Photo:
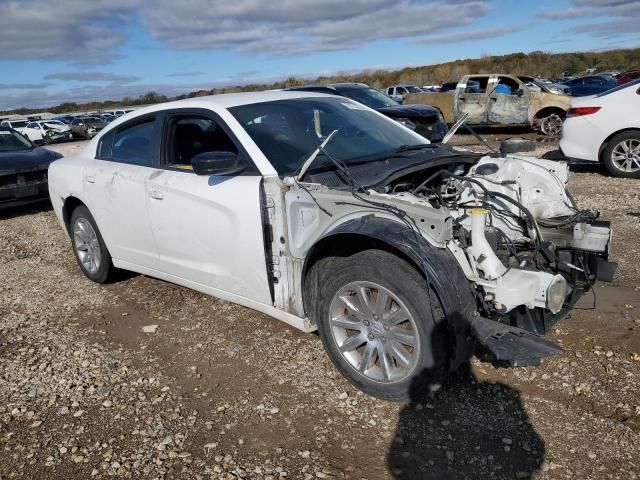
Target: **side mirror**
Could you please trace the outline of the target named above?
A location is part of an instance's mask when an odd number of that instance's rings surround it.
[[[227,151],[214,151],[210,152],[204,152],[197,155],[192,158],[191,162],[194,173],[198,175],[205,175],[228,176],[241,173],[245,167],[240,162],[238,154]]]
[[[524,92],[522,88],[521,88],[517,90],[516,94],[518,97],[522,97],[524,94]]]

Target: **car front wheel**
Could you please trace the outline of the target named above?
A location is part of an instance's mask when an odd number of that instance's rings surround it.
[[[70,227],[70,234],[73,248],[76,259],[81,269],[86,276],[93,281],[99,283],[106,283],[111,277],[115,269],[114,269],[109,251],[106,247],[105,243],[92,215],[84,205],[76,207],[71,216]]]
[[[602,159],[605,166],[611,175],[618,177],[633,178],[640,178],[640,132],[636,131],[623,132],[613,137],[608,143],[602,154]]]
[[[351,383],[369,395],[388,400],[410,400],[428,385],[441,381],[447,365],[446,337],[443,330],[442,309],[435,293],[429,289],[423,278],[410,264],[390,253],[379,250],[369,250],[347,257],[330,257],[319,262],[321,285],[318,297],[319,307],[318,330],[326,350],[334,364]]]

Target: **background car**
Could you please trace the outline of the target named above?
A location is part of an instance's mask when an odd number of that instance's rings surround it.
[[[59,153],[38,147],[17,131],[7,127],[0,126],[0,207],[15,206],[48,199],[47,171],[49,166],[53,161],[62,157]]]
[[[293,87],[287,90],[298,91],[309,91],[343,96],[361,103],[395,120],[431,141],[436,142],[441,141],[447,131],[447,126],[441,114],[436,108],[421,104],[411,105],[402,105],[386,95],[364,84],[356,83],[339,83],[321,86],[312,85],[300,87]]]
[[[594,97],[579,99],[573,99],[563,126],[560,147],[565,156],[576,159],[603,163],[611,174],[619,177],[640,178],[640,80],[636,80]]]
[[[13,120],[7,120],[0,122],[0,126],[4,127],[11,128],[19,132],[24,134],[23,130],[30,121],[27,119],[15,119]]]
[[[72,140],[71,128],[62,122],[57,120],[42,120],[40,121],[30,122],[22,129],[22,133],[36,143],[41,143],[46,144]]]
[[[613,76],[607,75],[592,75],[588,76],[580,77],[562,83],[571,89],[571,96],[578,97],[587,96],[600,94],[617,86],[617,81]]]
[[[424,91],[415,85],[396,85],[387,87],[386,94],[397,102],[402,103],[406,95],[410,93],[420,93]]]
[[[92,138],[103,129],[106,125],[103,119],[96,117],[78,117],[73,120],[71,124],[71,132],[74,137],[88,139]]]
[[[631,82],[632,81],[640,78],[640,69],[636,69],[621,73],[620,74],[616,76],[617,84],[620,85]]]
[[[469,80],[466,85],[465,89],[465,93],[480,93],[480,83],[476,81]],[[437,92],[455,91],[457,89],[458,81],[449,82],[443,83],[439,90]]]

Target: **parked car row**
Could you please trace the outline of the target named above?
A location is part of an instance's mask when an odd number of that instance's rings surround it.
[[[81,115],[63,115],[47,119],[26,119],[22,118],[5,120],[0,123],[1,126],[12,128],[21,133],[36,144],[46,144],[67,141],[74,139],[90,139],[106,125],[124,114],[132,111],[132,109],[97,112]]]

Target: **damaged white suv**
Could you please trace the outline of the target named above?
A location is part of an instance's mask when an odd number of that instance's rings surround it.
[[[174,282],[261,311],[305,331],[317,330],[335,366],[355,385],[369,394],[388,399],[405,399],[477,354],[504,365],[535,365],[544,357],[562,350],[541,337],[597,279],[610,280],[616,265],[608,261],[610,225],[597,219],[597,213],[579,209],[566,190],[567,164],[517,156],[477,155],[430,143],[400,124],[346,98],[306,92],[265,92],[197,98],[145,108],[114,122],[89,143],[81,154],[54,162],[49,169],[49,189],[55,212],[68,234],[81,269],[92,280],[105,283],[118,267]]]

